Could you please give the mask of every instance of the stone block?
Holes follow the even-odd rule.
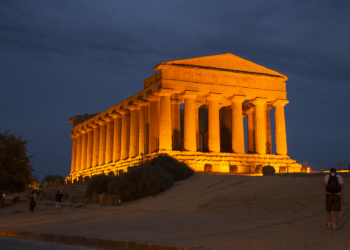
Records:
[[[92,202],[91,200],[92,204],[96,204],[99,203],[99,194],[93,193],[92,198]]]
[[[250,175],[251,174],[254,174],[256,170],[256,167],[254,166],[248,166],[249,170]]]
[[[102,205],[107,205],[108,195],[107,193],[103,193],[99,195],[99,204]]]
[[[275,174],[275,171],[274,167],[270,166],[264,166],[262,169],[263,176],[264,175],[271,175]]]
[[[264,165],[260,164],[256,167],[255,172],[256,173],[261,173],[262,171],[263,166]]]
[[[286,173],[287,172],[287,168],[285,167],[280,167],[279,169],[279,173]]]
[[[205,164],[204,168],[204,172],[211,173],[212,171],[212,165],[210,164]]]
[[[108,195],[106,204],[104,205],[111,206],[117,205],[119,204],[120,196],[115,194],[111,195]]]
[[[234,174],[238,172],[238,166],[236,165],[231,165],[230,164],[229,169],[230,174]]]

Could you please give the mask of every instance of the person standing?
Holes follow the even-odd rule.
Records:
[[[341,191],[344,187],[344,185],[343,178],[338,174],[336,174],[336,170],[335,168],[331,168],[330,170],[330,174],[327,174],[324,179],[324,186],[326,190],[326,202],[327,220],[327,224],[326,228],[331,230],[331,214],[333,210],[333,229],[337,231],[337,223],[338,215],[341,210]]]
[[[62,190],[58,190],[55,196],[56,196],[56,203],[55,214],[60,214],[60,210],[61,206],[62,198],[64,195],[62,192]]]
[[[33,190],[29,198],[30,198],[30,202],[29,204],[30,208],[30,212],[33,213],[34,209],[34,208],[36,205],[35,199],[36,195],[34,191],[35,190]]]

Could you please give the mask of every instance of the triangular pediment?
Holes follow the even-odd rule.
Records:
[[[229,53],[224,54],[209,56],[194,58],[179,60],[169,61],[159,64],[154,68],[156,69],[158,65],[187,65],[203,67],[223,69],[229,70],[249,72],[269,74],[272,75],[277,75],[282,77],[286,77],[284,75],[277,72],[264,67],[242,58]]]

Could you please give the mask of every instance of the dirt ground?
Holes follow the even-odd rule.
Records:
[[[345,187],[343,192],[344,202],[338,223],[339,230],[326,230],[325,193],[323,186],[323,174],[284,174],[272,176],[244,176],[196,174],[192,177],[184,181],[177,182],[169,189],[155,197],[150,197],[112,207],[63,202],[62,215],[54,215],[54,201],[38,201],[33,214],[29,212],[29,203],[24,194],[19,203],[0,209],[0,228],[46,233],[81,236],[114,240],[123,240],[185,247],[195,249],[299,249],[350,249],[350,192],[347,188],[350,178],[350,173],[342,173],[345,183]],[[58,187],[67,193],[74,189],[85,190],[85,185]],[[54,193],[57,187],[50,187]]]

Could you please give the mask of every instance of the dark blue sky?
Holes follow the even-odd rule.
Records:
[[[288,145],[288,155],[299,162],[307,161],[319,165],[336,166],[339,161],[350,162],[349,104],[350,84],[350,1],[296,1],[135,1],[66,0],[54,1],[40,0],[22,1],[0,0],[0,131],[10,130],[28,141],[29,153],[35,156],[32,160],[36,175],[41,179],[47,174],[59,174],[65,177],[70,173],[71,143],[69,118],[80,114],[101,112],[143,89],[143,80],[155,73],[153,67],[159,62],[226,53],[231,53],[281,73],[287,75],[287,97],[291,102],[285,107]]]

